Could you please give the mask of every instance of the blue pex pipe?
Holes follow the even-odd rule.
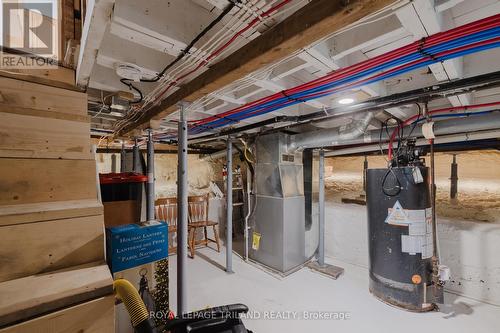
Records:
[[[193,127],[192,134],[204,132],[207,129],[212,129],[252,117],[270,112],[286,107],[301,103],[304,101],[310,100],[333,94],[330,92],[317,95],[312,98],[304,98],[302,95],[310,92],[308,91],[303,93],[299,96],[295,95],[290,95],[290,98],[285,97],[271,102],[266,103],[260,106],[256,106],[247,110],[204,124]],[[404,68],[395,72],[389,73],[367,81],[357,85],[350,86],[344,89],[340,89],[334,92],[336,93],[357,88],[361,86],[373,83],[417,69],[434,63],[473,53],[479,52],[485,50],[500,47],[500,42],[485,45],[470,49],[461,51],[444,56],[434,60],[430,60]],[[261,113],[251,115],[250,117],[246,117],[245,114],[267,107],[271,107]],[[351,81],[352,77],[333,84],[348,83],[344,81]],[[379,71],[381,70],[377,68],[368,70],[370,73]],[[320,90],[327,90],[324,88],[314,88],[313,91]],[[366,76],[366,74],[355,75],[357,79],[360,76]],[[301,99],[296,101],[289,98]],[[327,84],[326,86],[331,88],[331,84]],[[448,46],[440,46],[444,48]],[[285,105],[277,105],[281,103]],[[500,29],[496,29],[495,30],[500,31]]]
[[[441,118],[460,117],[477,116],[482,115],[489,114],[500,111],[498,110],[488,110],[486,111],[474,112],[454,113],[445,114],[431,115],[431,120],[437,118]],[[412,122],[412,124],[419,123],[426,120],[427,119],[423,118]]]
[[[197,133],[204,131],[203,128],[211,129],[216,128],[248,118],[244,115],[265,108],[271,108],[261,113],[251,115],[252,117],[313,99],[313,98],[307,98],[308,94],[319,92],[332,88],[336,86],[348,83],[357,79],[390,67],[394,67],[402,65],[407,62],[421,59],[427,56],[417,52],[392,61],[344,79],[313,88],[297,94],[291,94],[287,97],[280,98],[242,111],[238,113],[201,125],[196,125],[192,128],[192,132]],[[430,48],[423,50],[427,53],[438,53],[451,48],[455,48],[486,40],[500,36],[500,28],[494,28],[449,42]],[[347,87],[350,89],[376,82],[409,71],[435,63],[464,55],[498,47],[500,43],[492,43],[494,44],[480,46],[475,48],[458,52],[436,59],[417,64],[387,75],[378,77],[358,85]],[[330,92],[315,96],[314,99],[333,94]],[[341,89],[334,93],[342,91]],[[478,37],[478,40],[473,38]],[[299,101],[292,101],[296,99]]]

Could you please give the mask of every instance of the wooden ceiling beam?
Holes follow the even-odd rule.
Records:
[[[129,124],[120,131],[117,135],[123,135],[138,127],[145,128],[151,119],[160,119],[176,111],[178,102],[183,101],[192,102],[229,84],[261,68],[286,57],[346,26],[356,22],[366,16],[382,9],[396,1],[394,0],[314,0],[262,35],[247,44],[224,59],[210,67],[207,71],[182,86],[175,92],[166,98],[158,105],[143,113],[139,119]]]

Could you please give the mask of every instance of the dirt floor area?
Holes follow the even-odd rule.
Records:
[[[452,154],[446,153],[440,153],[436,155],[437,212],[439,216],[454,219],[459,219],[488,222],[500,222],[500,151],[478,151],[476,152],[461,152],[457,154],[458,171],[459,175],[458,186],[458,198],[450,200],[450,174],[452,158]],[[326,159],[326,173],[325,178],[327,199],[338,203],[344,198],[357,198],[363,194],[363,165],[364,157],[337,157]],[[375,156],[368,157],[369,168],[384,168],[387,162],[381,157]]]

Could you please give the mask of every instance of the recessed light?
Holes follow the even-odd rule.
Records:
[[[354,99],[350,98],[345,98],[338,100],[338,103],[343,105],[352,104],[354,101]]]

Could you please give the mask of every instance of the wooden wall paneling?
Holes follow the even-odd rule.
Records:
[[[84,199],[82,200],[75,200],[48,202],[22,204],[14,205],[8,205],[0,206],[0,226],[19,224],[70,218],[90,216],[101,215],[103,214],[103,205],[95,199]]]
[[[97,198],[96,185],[96,171],[95,160],[70,160],[48,159],[30,159],[0,158],[0,205],[8,205],[69,200],[90,199]]]
[[[0,329],[0,333],[23,333],[44,332],[53,333],[74,332],[97,333],[111,333],[115,332],[114,300],[114,296],[110,295],[71,307],[67,308],[8,327]]]
[[[0,327],[27,319],[93,299],[105,296],[113,293],[112,277],[107,266],[100,263],[87,264],[50,273],[35,275],[0,283],[0,323]]]
[[[53,87],[45,85],[19,80],[4,77],[0,77],[0,93],[2,97],[0,101],[0,105],[7,106],[21,107],[26,108],[47,111],[48,113],[55,112],[85,116],[87,115],[87,94],[71,90]]]
[[[55,270],[97,261],[104,261],[104,228],[102,215],[38,222],[4,226],[0,227],[0,281],[6,281]]]
[[[58,68],[48,69],[11,69],[7,72],[0,70],[0,76],[3,77],[36,83],[81,92],[82,91],[75,86],[75,70],[72,68],[68,68],[59,66]]]
[[[13,157],[79,159],[91,159],[90,132],[90,123],[56,119],[51,119],[19,114],[0,112],[0,157]]]

